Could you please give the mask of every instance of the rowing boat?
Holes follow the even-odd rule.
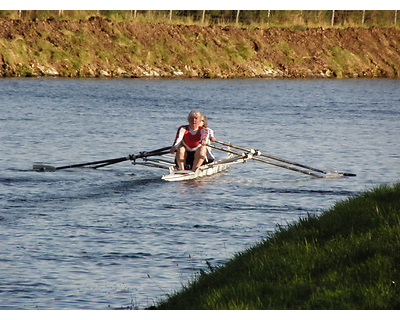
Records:
[[[329,172],[298,163],[287,160],[263,153],[257,150],[238,146],[218,140],[214,142],[225,147],[218,146],[213,144],[207,146],[227,153],[227,158],[215,161],[201,166],[195,171],[189,170],[178,170],[176,166],[174,157],[170,152],[170,147],[166,147],[146,152],[139,153],[117,158],[56,167],[42,164],[33,164],[33,170],[38,171],[53,171],[80,167],[84,167],[96,169],[125,161],[130,160],[133,165],[142,165],[155,168],[160,168],[168,171],[167,174],[162,175],[161,179],[165,181],[180,181],[191,180],[214,175],[228,169],[232,164],[243,163],[250,159],[271,165],[308,175],[317,178],[336,178],[348,176],[356,176],[355,174],[346,172]]]
[[[149,167],[165,169],[168,170],[168,174],[162,175],[161,179],[165,181],[181,181],[192,180],[204,177],[211,176],[224,171],[228,169],[232,164],[243,163],[253,156],[250,152],[235,155],[227,151],[228,155],[227,158],[221,159],[201,166],[194,171],[192,170],[180,170],[176,167],[174,156],[170,154],[164,154],[159,157],[141,157],[132,161],[132,165],[141,165]]]
[[[244,155],[242,156],[237,156],[235,157],[231,156],[226,159],[220,160],[207,164],[201,166],[197,169],[195,171],[191,170],[177,170],[175,165],[169,168],[169,174],[163,175],[161,179],[167,181],[182,181],[191,180],[208,176],[214,175],[228,169],[230,165],[238,163],[242,163],[246,161],[248,157]]]

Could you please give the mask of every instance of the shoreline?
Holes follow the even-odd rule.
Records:
[[[397,285],[399,274],[397,266],[399,248],[398,233],[399,229],[398,216],[400,208],[400,183],[389,185],[381,185],[337,203],[317,217],[311,215],[285,227],[278,227],[274,233],[245,251],[237,253],[232,259],[219,266],[210,266],[210,270],[205,270],[181,289],[170,294],[164,299],[147,308],[149,310],[322,310],[365,310],[369,309],[384,310],[398,309],[399,297]]]
[[[338,29],[321,27],[302,30],[272,28],[266,29],[255,29],[232,27],[184,25],[171,25],[162,23],[120,22],[94,17],[87,20],[71,21],[60,20],[26,21],[7,19],[0,19],[0,77],[43,77],[94,78],[205,79],[242,79],[261,78],[269,79],[372,78],[400,79],[400,30],[393,28],[354,28]]]

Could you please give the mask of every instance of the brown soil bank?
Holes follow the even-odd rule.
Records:
[[[35,21],[27,21],[4,19],[0,20],[0,76],[56,76],[79,77],[190,77],[211,78],[258,77],[298,78],[315,77],[381,77],[400,78],[400,30],[393,28],[382,29],[372,28],[323,29],[319,28],[303,30],[261,29],[245,29],[230,27],[161,24],[130,22],[119,22],[98,18],[91,18],[83,21],[59,21],[55,20]]]

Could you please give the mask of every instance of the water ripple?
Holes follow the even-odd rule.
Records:
[[[318,214],[336,202],[382,183],[392,183],[400,174],[397,159],[398,141],[392,137],[400,128],[395,119],[400,113],[398,101],[398,81],[351,81],[339,80],[275,81],[253,80],[197,81],[46,79],[0,79],[2,109],[0,179],[0,309],[142,309],[180,288],[202,270],[221,264],[238,252],[265,238],[280,225],[285,225],[309,214]],[[252,161],[235,166],[214,177],[179,183],[168,183],[161,180],[162,170],[133,166],[128,161],[96,170],[79,168],[49,172],[34,172],[31,164],[40,161],[53,165],[61,165],[106,159],[158,148],[171,144],[178,126],[185,123],[190,108],[198,108],[206,113],[217,138],[327,170],[339,169],[357,173],[357,178],[318,179]]]

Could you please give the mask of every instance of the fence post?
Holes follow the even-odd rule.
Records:
[[[236,19],[236,25],[238,25],[239,19],[240,10],[237,10]]]

